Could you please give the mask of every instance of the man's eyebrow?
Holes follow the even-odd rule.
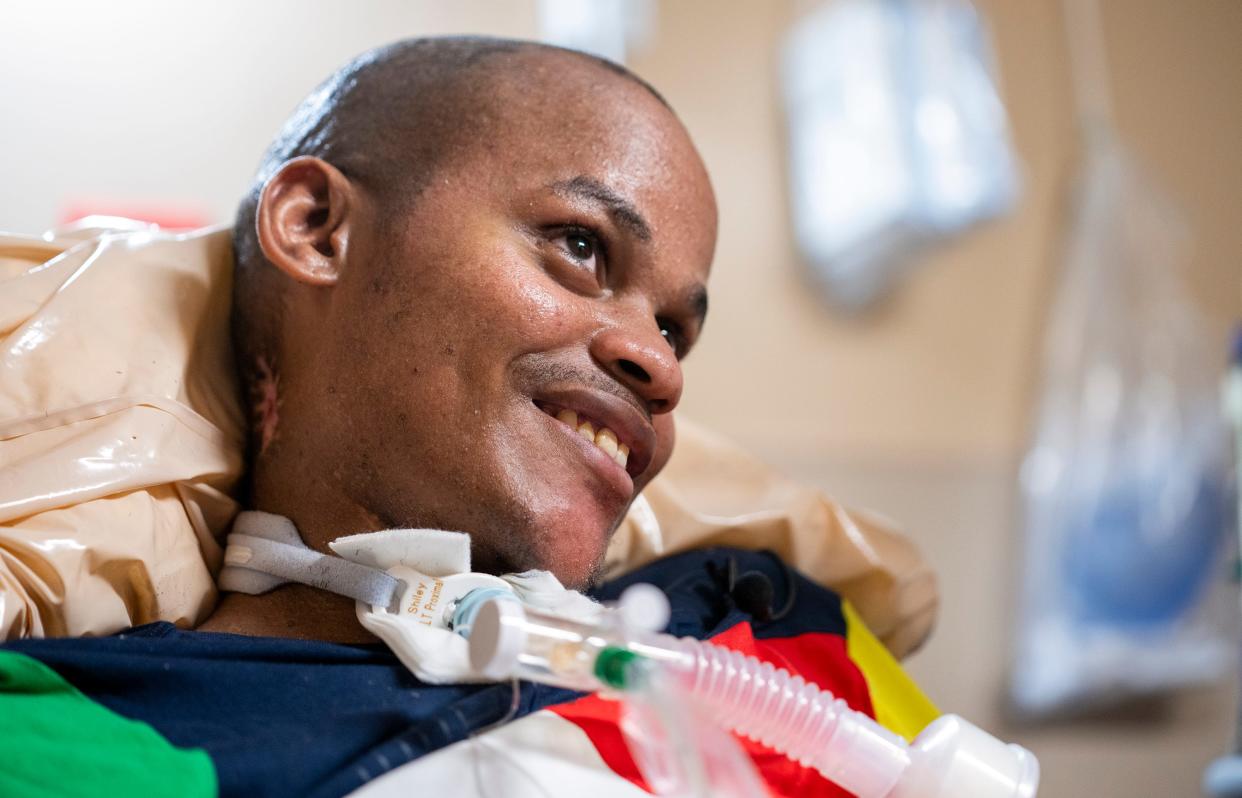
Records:
[[[570,180],[553,183],[548,186],[556,193],[582,199],[590,200],[604,205],[615,222],[626,228],[638,238],[645,242],[651,240],[651,230],[646,220],[633,204],[608,186],[596,179],[585,175],[580,175]]]

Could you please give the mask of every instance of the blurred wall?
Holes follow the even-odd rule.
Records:
[[[633,62],[664,91],[695,134],[716,184],[721,208],[721,230],[707,338],[690,360],[686,408],[781,462],[820,461],[824,457],[930,462],[1010,460],[1024,445],[1041,326],[1056,269],[1077,151],[1060,3],[987,0],[979,4],[991,25],[1015,146],[1025,166],[1025,193],[1019,211],[930,254],[883,306],[858,319],[826,312],[793,252],[785,195],[784,131],[775,76],[779,40],[803,3],[731,3],[729,13],[707,11],[711,3],[675,2],[662,4],[661,45]],[[1242,169],[1242,109],[1237,87],[1242,79],[1242,4],[1233,1],[1180,3],[1160,0],[1102,3],[1117,120],[1123,139],[1187,213],[1197,244],[1187,276],[1194,297],[1212,317],[1215,338],[1202,343],[1224,358],[1227,322],[1242,319]]]
[[[56,0],[6,1],[0,21],[0,107],[6,110],[0,129],[0,229],[38,233],[60,218],[67,199],[161,201],[228,222],[268,143],[298,102],[337,68],[366,49],[408,36],[470,32],[529,38],[536,36],[534,0],[446,3],[433,0],[391,0],[300,2],[293,0],[195,2]]]

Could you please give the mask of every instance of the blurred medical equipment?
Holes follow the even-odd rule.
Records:
[[[1231,648],[1221,629],[1229,497],[1227,458],[1217,399],[1217,375],[1199,314],[1183,292],[1176,273],[1188,239],[1175,206],[1143,174],[1118,141],[1110,120],[1096,4],[1070,0],[1065,5],[1085,148],[1060,279],[1046,327],[1042,391],[1032,445],[1021,470],[1025,520],[1024,576],[1011,687],[1013,703],[1024,714],[1040,715],[1218,677],[1229,661]]]
[[[797,23],[784,45],[782,79],[788,118],[791,207],[797,243],[830,297],[846,307],[861,307],[879,296],[928,244],[1011,209],[1020,185],[1009,143],[1004,110],[996,89],[986,32],[976,10],[966,0],[841,0],[823,4]]]
[[[603,691],[640,704],[640,717],[659,727],[662,715],[677,720],[699,715],[775,750],[862,798],[1034,798],[1039,783],[1038,762],[1026,748],[1005,744],[958,717],[948,714],[933,722],[912,744],[818,687],[758,659],[702,641],[656,634],[668,621],[668,604],[662,593],[650,586],[636,585],[623,594],[618,607],[591,624],[531,608],[506,591],[478,587],[447,608],[448,626],[468,638],[471,664],[480,675],[497,680],[515,677],[583,691]],[[628,735],[637,763],[660,763],[660,773],[649,782],[673,788],[662,794],[762,795],[734,782],[716,783],[706,775],[713,772],[747,780],[744,765],[727,766],[729,748],[721,749],[724,738],[715,738],[709,765],[695,766],[696,750],[682,749],[692,760],[682,773],[699,773],[698,779],[671,779],[677,764],[659,756],[668,735],[648,727]],[[711,793],[685,791],[695,786],[711,788]]]
[[[1225,412],[1232,424],[1234,436],[1236,492],[1237,501],[1236,530],[1239,537],[1238,552],[1242,553],[1242,466],[1242,419],[1242,325],[1236,330],[1231,355],[1231,367],[1224,381],[1222,401]],[[1203,791],[1212,798],[1242,798],[1242,708],[1240,706],[1234,737],[1232,754],[1220,758],[1211,764],[1204,775]],[[1242,560],[1239,560],[1239,573],[1242,574]],[[1242,603],[1242,591],[1237,597]]]

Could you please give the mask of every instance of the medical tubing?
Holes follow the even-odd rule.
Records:
[[[513,597],[481,596],[475,601],[462,600],[454,614],[453,626],[468,630],[471,664],[477,673],[488,678],[523,678],[573,689],[643,693],[649,701],[676,705],[686,700],[710,721],[757,742],[824,776],[859,798],[1035,798],[1039,782],[1038,760],[1023,747],[1005,743],[954,715],[944,715],[929,724],[911,743],[804,678],[750,656],[708,642],[633,629],[622,620],[591,623],[557,616],[527,607]]]
[[[658,644],[676,647],[684,656],[674,667],[681,672],[679,682],[697,699],[696,704],[722,726],[789,757],[803,766],[811,766],[829,780],[862,798],[882,798],[892,792],[911,761],[905,741],[864,714],[850,708],[845,701],[787,671],[747,655],[698,640],[660,635]]]

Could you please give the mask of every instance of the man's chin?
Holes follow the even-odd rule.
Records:
[[[601,550],[588,551],[583,547],[570,550],[552,550],[535,557],[522,566],[509,568],[505,572],[517,572],[534,569],[547,571],[553,574],[565,588],[583,591],[599,583],[605,570],[605,552]]]
[[[566,588],[585,592],[599,584],[603,579],[605,567],[604,553],[600,553],[596,558],[584,567],[571,570],[563,568],[548,568]]]
[[[598,583],[604,571],[606,552],[616,531],[623,521],[628,508],[588,494],[570,500],[554,508],[540,508],[546,511],[530,516],[534,523],[522,541],[513,540],[518,551],[524,550],[529,556],[524,567],[550,571],[567,588],[584,589]]]
[[[609,506],[593,495],[563,496],[554,504],[527,508],[521,512],[509,512],[504,522],[478,529],[473,536],[473,561],[475,570],[493,573],[518,573],[531,569],[550,571],[567,588],[582,589],[597,583],[604,572],[605,556],[613,536],[624,519],[628,506]],[[492,520],[500,517],[501,513],[491,513]]]
[[[473,570],[491,574],[518,573],[530,570],[543,570],[552,573],[564,587],[577,590],[585,590],[599,583],[603,576],[605,568],[605,554],[610,534],[601,546],[592,546],[585,542],[562,537],[554,541],[554,545],[547,547],[524,545],[515,546],[503,553],[483,551],[476,545],[472,554]],[[562,545],[567,542],[580,545]]]

